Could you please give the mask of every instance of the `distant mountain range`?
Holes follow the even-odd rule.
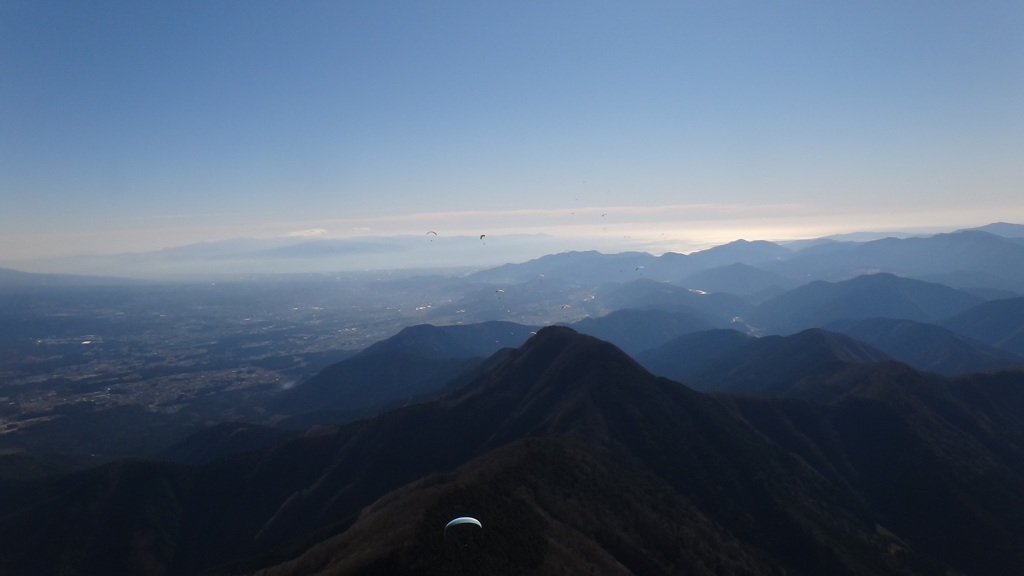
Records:
[[[488,282],[522,282],[541,274],[551,277],[570,277],[578,281],[594,283],[626,282],[640,278],[672,283],[693,289],[747,295],[777,288],[787,289],[816,280],[834,282],[879,272],[944,284],[956,288],[982,293],[987,297],[1020,295],[1024,290],[1024,235],[1010,237],[992,233],[1019,234],[1024,225],[994,224],[986,227],[924,237],[886,238],[863,242],[822,240],[794,250],[774,243],[738,241],[687,255],[668,253],[658,257],[643,252],[606,255],[595,252],[579,252],[551,255],[519,264],[511,264],[477,273],[472,278]]]
[[[759,305],[746,320],[767,334],[790,333],[810,327],[819,327],[838,320],[880,317],[915,320],[921,322],[934,322],[956,315],[984,302],[983,298],[938,284],[898,277],[887,273],[876,273],[838,282],[815,281],[782,294]]]
[[[622,282],[640,278],[671,282],[690,288],[747,295],[780,287],[786,289],[815,280],[838,281],[873,272],[886,272],[905,277],[943,283],[955,288],[1008,296],[1024,294],[1024,224],[994,223],[982,227],[928,236],[894,235],[877,239],[878,234],[847,235],[781,244],[758,240],[739,240],[686,255],[671,252],[656,256],[643,252],[605,254],[595,251],[567,251],[520,263],[493,267],[494,262],[519,262],[519,254],[540,252],[552,239],[541,236],[497,236],[480,251],[482,239],[471,237],[400,236],[341,239],[283,238],[269,239],[236,239],[178,247],[152,252],[99,256],[80,256],[36,262],[4,263],[0,265],[25,270],[53,270],[82,275],[157,278],[218,277],[273,273],[328,272],[343,270],[406,268],[457,267],[478,270],[471,280],[488,283],[517,284],[542,275],[587,284]],[[27,280],[0,270],[0,285]],[[737,271],[736,263],[752,267]],[[708,271],[726,267],[716,274]]]
[[[961,373],[994,371],[1016,365],[1024,365],[1024,355],[1013,351],[1012,346],[1002,349],[974,339],[965,333],[960,334],[936,325],[892,318],[873,318],[865,320],[841,321],[827,325],[829,329],[843,333],[883,350],[893,358],[905,362],[918,370],[929,371],[950,375]],[[966,314],[974,315],[986,304],[981,304]]]
[[[551,237],[540,235],[521,235],[511,234],[486,242],[475,236],[436,236],[430,235],[362,236],[341,239],[300,237],[238,238],[173,247],[155,251],[112,254],[85,254],[36,260],[0,262],[1,267],[31,272],[170,280],[193,279],[217,279],[266,274],[334,273],[339,271],[433,269],[477,270],[500,263],[521,260],[525,255],[543,253],[553,244]]]
[[[620,308],[603,316],[585,318],[570,324],[575,330],[615,344],[653,371],[703,391],[775,395],[800,388],[802,379],[822,380],[825,370],[863,370],[859,365],[898,360],[920,370],[949,375],[967,372],[984,372],[1024,365],[1024,354],[1015,350],[1024,322],[1024,298],[986,302],[978,296],[936,284],[880,273],[834,283],[815,281],[755,306],[729,294],[702,294],[657,281],[635,280],[595,299],[607,306],[647,304],[645,308]],[[537,327],[508,322],[488,322],[479,324],[411,327],[324,371],[281,395],[274,410],[289,415],[292,425],[351,420],[439,393],[453,377],[477,367],[487,355],[522,344]],[[780,365],[780,356],[795,360]],[[791,334],[783,338],[771,334]]]

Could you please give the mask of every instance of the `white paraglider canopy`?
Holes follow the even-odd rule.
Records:
[[[480,521],[472,517],[465,516],[455,518],[447,523],[444,530],[446,534],[451,527],[458,525],[469,524],[475,525],[478,527],[482,528]]]

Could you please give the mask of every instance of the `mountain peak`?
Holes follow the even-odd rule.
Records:
[[[536,364],[537,369],[544,365],[543,375],[545,380],[555,377],[569,376],[575,379],[597,378],[604,381],[609,374],[618,374],[624,371],[635,372],[650,376],[635,360],[613,344],[601,339],[581,333],[567,326],[553,325],[541,329],[520,348],[517,354],[510,359],[511,363]]]
[[[447,398],[453,407],[467,408],[480,419],[481,428],[490,427],[494,432],[485,445],[491,448],[525,436],[545,434],[582,433],[593,439],[608,438],[607,413],[612,406],[621,406],[673,394],[668,388],[678,389],[683,395],[692,393],[681,385],[655,377],[614,345],[563,326],[549,326],[539,331],[522,346],[504,358],[490,370]]]
[[[601,382],[606,384],[613,375],[632,376],[636,373],[651,376],[630,357],[612,344],[594,337],[582,334],[566,326],[548,326],[540,330],[487,376],[482,386],[489,386],[491,381],[501,380],[503,389],[513,388],[525,394],[533,390],[542,390],[548,387],[566,388],[572,386],[582,386]]]

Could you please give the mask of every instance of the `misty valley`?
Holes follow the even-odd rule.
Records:
[[[946,234],[861,241],[823,239],[786,244],[740,240],[691,254],[565,252],[484,269],[242,275],[156,281],[0,271],[0,574],[348,574],[901,574],[1020,574],[1024,566],[1024,225],[995,224]],[[457,536],[444,529],[452,518],[479,520]]]

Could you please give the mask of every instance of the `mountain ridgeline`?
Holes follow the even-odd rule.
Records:
[[[500,351],[460,387],[433,399],[340,427],[318,428],[253,451],[220,457],[202,465],[130,460],[32,482],[7,480],[0,492],[0,569],[3,573],[268,574],[545,574],[590,572],[632,574],[928,574],[945,573],[1014,574],[1024,562],[1024,402],[1019,373],[947,379],[879,358],[878,352],[840,335],[802,334],[843,363],[878,367],[834,387],[825,402],[802,400],[813,383],[804,379],[797,394],[779,388],[775,396],[708,396],[674,381],[654,376],[613,345],[565,327],[547,327],[514,350]],[[477,517],[485,528],[455,547],[442,531],[445,521],[462,514]]]
[[[587,284],[628,281],[639,278],[671,283],[704,290],[749,296],[767,291],[791,289],[815,280],[834,282],[879,272],[941,284],[961,290],[1007,296],[1024,292],[1024,225],[995,225],[923,237],[890,237],[861,242],[838,239],[822,239],[786,245],[740,240],[687,255],[668,252],[660,257],[638,252],[606,255],[595,252],[571,252],[546,256],[520,264],[511,264],[475,273],[472,278],[482,281],[507,284],[527,281],[541,275],[547,278],[569,278]]]

